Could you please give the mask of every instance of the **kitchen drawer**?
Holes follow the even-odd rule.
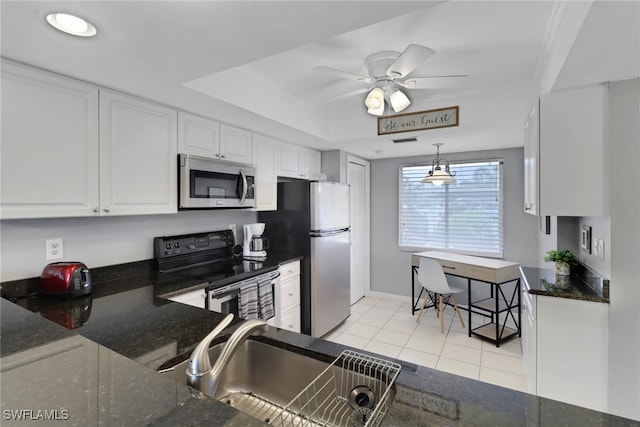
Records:
[[[284,264],[279,267],[280,276],[281,280],[285,280],[291,277],[300,276],[300,262],[298,261],[288,263]]]
[[[300,333],[300,311],[299,306],[294,307],[294,308],[287,311],[282,314],[280,328],[294,332]]]
[[[494,269],[477,266],[456,262],[442,260],[438,260],[442,266],[445,273],[451,274],[464,277],[467,277],[492,283],[496,283],[496,270]]]
[[[282,300],[281,305],[281,310],[285,311],[300,304],[300,282],[297,276],[295,277],[283,280],[281,278],[281,296]]]

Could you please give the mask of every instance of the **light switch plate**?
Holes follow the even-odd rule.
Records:
[[[598,238],[594,239],[594,255],[602,259],[604,259],[604,249],[605,251],[604,244],[604,240],[602,239],[596,239]]]

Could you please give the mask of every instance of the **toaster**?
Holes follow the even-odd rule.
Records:
[[[92,284],[89,270],[86,265],[80,262],[58,262],[49,264],[43,269],[40,279],[40,286],[39,291],[44,294],[66,298],[72,298],[83,295],[90,294],[92,290]]]

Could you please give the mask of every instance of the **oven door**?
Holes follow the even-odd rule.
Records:
[[[251,208],[255,206],[255,170],[254,166],[229,163],[195,156],[179,154],[179,177],[180,209],[222,208]]]
[[[218,295],[208,292],[208,297],[207,301],[209,310],[224,314],[233,313],[237,318],[239,314],[239,292],[233,292],[226,294],[222,295]]]
[[[274,308],[276,308],[274,291],[280,271],[276,270],[271,272],[263,274],[218,288],[211,289],[207,290],[207,307],[209,310],[224,314],[233,313],[237,318],[248,319],[260,319],[267,320],[277,315]]]

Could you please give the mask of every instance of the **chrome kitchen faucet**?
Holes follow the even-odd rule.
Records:
[[[187,379],[187,384],[197,389],[208,396],[214,397],[222,372],[229,362],[239,345],[243,343],[249,336],[261,334],[267,331],[268,327],[266,322],[262,320],[248,320],[241,324],[229,338],[212,368],[208,352],[210,343],[234,318],[234,314],[228,314],[198,345],[191,354],[188,367],[186,371]]]

